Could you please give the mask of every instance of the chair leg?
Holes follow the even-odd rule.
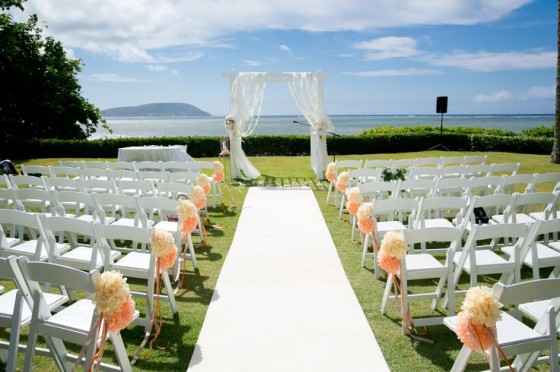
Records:
[[[162,276],[166,290],[167,294],[170,304],[171,309],[174,314],[178,313],[178,310],[174,295],[174,291],[171,284],[169,277],[165,272]]]
[[[110,337],[114,350],[115,355],[119,365],[122,371],[125,372],[132,371],[132,369],[122,337],[120,332],[116,333],[109,333]]]
[[[386,307],[389,299],[389,297],[391,294],[391,289],[393,285],[393,274],[389,274],[386,284],[382,301],[381,308],[381,314],[385,314]]]
[[[459,353],[451,370],[451,372],[457,372],[464,371],[471,353],[473,353],[471,349],[463,345]]]
[[[367,249],[369,240],[369,234],[366,234],[363,240],[362,248],[363,246],[362,255],[361,266],[364,267],[365,267],[365,262],[367,253]]]
[[[331,183],[333,182],[329,183],[329,187],[326,201],[326,204],[329,204],[329,201],[331,197],[332,187],[333,189],[333,183]]]
[[[15,303],[16,305],[12,317],[10,332],[10,340],[7,359],[6,364],[6,371],[16,371],[17,357],[21,329],[20,327],[21,315],[23,303],[22,294],[19,290],[16,295]]]

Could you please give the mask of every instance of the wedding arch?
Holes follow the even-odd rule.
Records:
[[[230,78],[230,110],[225,119],[225,126],[230,138],[230,154],[231,174],[232,178],[246,178],[253,179],[260,176],[260,172],[251,164],[242,148],[242,138],[250,136],[258,125],[265,90],[267,83],[286,83],[298,108],[305,118],[310,128],[310,146],[311,168],[320,180],[324,178],[324,169],[328,159],[326,137],[334,128],[330,119],[324,111],[323,99],[324,79],[328,74],[320,70],[314,73],[308,72],[287,72],[279,73],[257,72],[241,72],[231,71],[224,75]]]

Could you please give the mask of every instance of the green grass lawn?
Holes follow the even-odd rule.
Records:
[[[433,340],[434,344],[422,343],[401,335],[401,320],[395,308],[390,305],[387,315],[382,315],[379,310],[385,284],[384,280],[375,280],[372,269],[373,261],[369,260],[365,268],[361,268],[361,246],[350,240],[351,227],[346,215],[343,220],[338,220],[338,210],[325,203],[328,185],[315,179],[310,167],[310,157],[251,157],[251,161],[263,175],[259,179],[249,182],[230,182],[229,191],[224,190],[225,203],[228,207],[209,208],[211,223],[221,228],[208,228],[209,246],[203,246],[195,237],[195,246],[200,267],[196,272],[188,262],[185,282],[189,287],[189,291],[179,291],[177,298],[180,315],[173,317],[167,305],[163,303],[164,323],[157,347],[145,350],[134,370],[167,371],[185,371],[192,354],[221,269],[231,244],[248,186],[260,184],[283,186],[308,185],[313,190],[341,259],[344,269],[389,365],[392,371],[444,371],[450,369],[461,345],[455,336],[443,326],[429,327],[427,337]],[[560,165],[550,164],[550,156],[502,153],[488,153],[488,163],[521,162],[520,173],[535,173],[560,172]],[[466,155],[459,152],[431,151],[414,153],[337,156],[337,159],[396,159],[422,157]],[[122,332],[129,354],[133,355],[143,336],[143,330],[138,327],[130,327]],[[414,302],[410,305],[413,315],[438,314],[430,310],[428,300],[426,304]],[[54,364],[48,357],[36,357],[35,366],[38,371],[55,370]],[[13,162],[29,164],[56,165],[59,159],[31,159]],[[470,361],[469,368],[474,371],[487,368],[485,361],[478,356]],[[434,282],[428,281],[422,285],[413,287],[420,292],[423,286],[432,286]],[[19,353],[18,366],[23,367],[23,353]],[[142,312],[144,304],[137,300],[137,308]],[[6,339],[6,331],[0,331],[0,338]],[[110,346],[104,355],[110,361]],[[496,278],[485,278],[490,286]],[[131,281],[131,286],[138,286],[143,284]],[[524,275],[528,278],[529,272],[524,270]],[[24,328],[22,341],[26,340]],[[111,161],[116,159],[101,159]]]

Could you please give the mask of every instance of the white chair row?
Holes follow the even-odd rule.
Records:
[[[361,160],[340,160],[336,162],[337,170],[343,170],[365,168],[399,168],[401,167],[405,168],[419,166],[431,166],[435,167],[440,166],[465,165],[472,165],[485,164],[487,160],[487,155],[468,155],[470,156],[434,157],[399,159],[371,159],[363,161]]]
[[[215,167],[212,161],[194,161],[190,162],[172,161],[136,161],[128,162],[118,161],[114,162],[106,161],[59,161],[59,166],[83,169],[93,169],[122,170],[137,170],[166,171],[170,172],[185,171],[201,172],[203,170],[211,170]],[[22,165],[21,167],[23,174],[36,173],[45,175],[49,175],[48,171],[48,167],[37,166],[33,165]]]
[[[22,370],[31,371],[34,367],[34,355],[50,355],[54,360],[59,370],[69,371],[75,369],[74,363],[83,365],[84,371],[91,364],[95,348],[101,341],[102,334],[96,339],[88,341],[91,329],[95,329],[99,316],[91,299],[96,290],[95,284],[101,274],[97,270],[85,272],[66,266],[43,262],[33,262],[24,257],[12,256],[8,258],[0,258],[0,275],[14,282],[16,288],[0,296],[0,326],[10,330],[9,342],[0,339],[0,353],[8,371],[16,370],[17,355],[20,350],[25,350],[24,366]],[[131,371],[132,367],[120,332],[108,333],[117,364],[113,365],[105,363],[101,365],[102,370]],[[89,343],[83,360],[78,361],[78,355],[70,353],[67,344],[82,345]],[[20,333],[23,328],[29,328],[29,332],[27,344],[20,344]],[[83,298],[70,304],[67,290],[72,290],[72,294],[81,293]],[[56,285],[62,290],[62,294],[49,293],[46,289],[45,284]],[[37,348],[37,338],[40,334],[46,342],[48,348]],[[139,313],[137,309],[133,315],[134,320],[138,318]]]

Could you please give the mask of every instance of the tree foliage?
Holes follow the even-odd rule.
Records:
[[[62,44],[51,37],[42,37],[42,30],[38,25],[38,18],[34,14],[25,22],[15,22],[8,11],[16,8],[23,9],[23,0],[0,0],[0,41],[0,143],[18,139],[56,138],[63,139],[83,139],[94,133],[98,124],[103,123],[99,110],[81,95],[81,88],[76,76],[81,70],[81,60],[68,58]]]

